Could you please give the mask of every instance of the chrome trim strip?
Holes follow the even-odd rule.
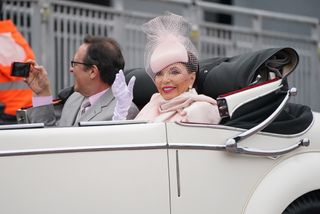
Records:
[[[290,152],[302,146],[306,147],[310,145],[310,143],[309,139],[305,139],[307,138],[300,140],[299,142],[293,145],[286,148],[274,150],[264,150],[251,148],[245,147],[236,147],[232,149],[232,147],[228,147],[228,145],[226,148],[228,152],[242,154],[259,156],[263,156],[276,157]]]
[[[90,126],[98,126],[115,125],[120,125],[137,124],[146,124],[147,122],[148,121],[140,120],[118,120],[114,121],[83,121],[79,122],[79,126],[81,127]]]
[[[172,149],[176,150],[176,161],[178,161],[178,157],[177,150],[187,150],[191,149],[198,150],[203,150],[226,151],[239,154],[243,154],[261,156],[277,156],[285,154],[294,150],[301,146],[309,146],[310,142],[308,139],[302,139],[297,143],[293,145],[283,149],[271,150],[263,150],[251,148],[242,147],[238,147],[232,148],[225,145],[218,145],[196,144],[171,144],[169,145],[165,144],[141,145],[133,145],[113,146],[115,145],[107,146],[97,146],[75,147],[56,148],[36,149],[26,149],[16,150],[0,151],[0,157],[21,156],[35,155],[52,154],[78,153],[85,152],[100,152],[105,151],[144,150],[167,149]],[[177,164],[177,177],[180,173],[179,167]]]
[[[226,145],[217,145],[199,144],[178,144],[170,143],[168,146],[169,149],[182,149],[189,150],[187,149],[202,150],[215,150],[222,151],[226,150]]]
[[[134,150],[146,150],[163,149],[167,149],[167,145],[165,144],[155,144],[151,145],[133,145],[113,146],[115,145],[107,146],[95,146],[73,147],[57,148],[35,149],[24,149],[18,150],[0,151],[0,157],[17,156],[37,155],[50,154],[57,154],[70,153],[91,152],[112,151]]]
[[[203,123],[199,123],[185,122],[175,121],[174,123],[178,125],[186,127],[203,128],[208,128],[221,129],[235,131],[243,131],[244,129],[228,126],[216,124]]]
[[[0,127],[0,131],[3,130],[12,130],[23,129],[40,128],[45,128],[44,123],[32,123],[28,124],[17,124],[5,125],[1,125]]]
[[[242,154],[258,156],[265,156],[274,157],[282,155],[290,152],[302,146],[307,147],[310,145],[310,140],[307,138],[305,138],[300,140],[296,143],[288,147],[281,149],[269,150],[265,150],[253,148],[243,147],[238,147],[236,143],[233,142],[230,146],[228,141],[226,145],[222,145],[194,144],[170,144],[168,145],[168,149],[173,149],[178,150],[176,149],[185,150],[191,149],[198,150],[210,150],[221,151],[225,151],[238,154]],[[228,139],[231,140],[235,140],[233,139]]]
[[[24,149],[16,150],[0,151],[0,157],[15,156],[39,155],[46,154],[56,154],[71,153],[90,152],[111,151],[134,150],[143,150],[166,149],[184,149],[207,150],[219,150],[221,151],[226,150],[224,145],[200,145],[196,144],[192,145],[182,144],[174,144],[168,145],[164,143],[163,144],[143,145],[127,145],[117,146],[113,145],[103,146],[96,146],[74,147],[55,148],[37,149]]]
[[[177,193],[179,198],[181,195],[181,191],[180,180],[180,176],[179,161],[179,152],[180,151],[176,150],[176,166],[177,182]]]

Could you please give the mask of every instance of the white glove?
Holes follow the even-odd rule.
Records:
[[[135,76],[132,77],[129,82],[127,86],[124,74],[122,70],[119,70],[119,72],[116,76],[114,83],[112,85],[112,90],[113,94],[116,99],[116,104],[113,117],[112,119],[115,120],[125,120],[127,116],[129,108],[130,108],[132,102],[133,96],[133,89],[135,81]]]

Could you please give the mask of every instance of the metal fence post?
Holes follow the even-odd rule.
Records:
[[[52,60],[54,56],[53,55],[53,44],[52,35],[53,29],[49,26],[51,12],[50,7],[50,0],[37,0],[32,6],[31,25],[31,30],[32,34],[31,39],[32,48],[36,55],[37,61],[38,64],[43,65],[47,69],[50,81],[52,86],[54,87],[55,83],[55,78]],[[56,90],[53,88],[53,93]]]
[[[46,67],[51,84],[53,94],[55,97],[57,91],[55,87],[56,85],[56,73],[55,75],[56,70],[54,64],[54,56],[55,58],[54,51],[54,29],[52,13],[53,13],[52,5],[52,0],[41,0],[41,6],[40,10],[41,20],[40,28],[41,34],[41,40],[38,40],[41,42],[42,58],[42,64]]]
[[[126,47],[126,43],[125,34],[126,33],[125,28],[125,18],[123,13],[121,12],[119,12],[119,15],[114,17],[114,35],[112,35],[121,46],[122,47]]]
[[[252,20],[252,26],[255,33],[256,39],[254,42],[254,46],[253,44],[254,49],[261,49],[261,45],[263,44],[262,37],[262,27],[263,17],[258,15],[256,17],[255,15],[253,19]]]
[[[31,45],[36,57],[38,63],[42,64],[43,60],[42,53],[42,44],[39,42],[41,38],[41,28],[38,26],[41,26],[41,16],[40,12],[41,6],[41,1],[39,0],[38,1],[32,4],[32,8],[31,11],[32,15],[30,15],[31,20],[30,24],[31,28]]]
[[[202,21],[202,14],[203,12],[200,7],[197,6],[195,2],[191,3],[193,4],[188,4],[187,8],[183,11],[183,16],[187,18],[191,23],[191,32],[189,36],[191,40],[195,46],[198,51],[198,52],[200,56],[201,51],[200,34],[200,27],[199,25]]]

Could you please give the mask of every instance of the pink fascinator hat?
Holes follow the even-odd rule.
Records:
[[[198,54],[195,47],[189,38],[190,33],[191,29],[191,25],[181,16],[170,13],[163,16],[159,16],[153,19],[146,23],[142,27],[143,31],[146,33],[148,42],[146,46],[144,58],[146,71],[150,77],[154,80],[155,74],[157,73],[171,64],[181,62],[186,64],[189,60],[189,56],[190,52],[195,58],[198,58]]]

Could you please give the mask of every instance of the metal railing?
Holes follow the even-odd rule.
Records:
[[[119,42],[122,47],[126,63],[126,69],[143,66],[143,57],[146,40],[140,26],[158,14],[135,12],[71,1],[27,0],[3,0],[2,16],[5,19],[12,19],[30,43],[40,63],[46,66],[55,93],[64,88],[73,84],[72,75],[69,74],[69,62],[77,48],[81,43],[84,35],[88,34],[113,37]],[[223,56],[231,56],[269,47],[291,47],[296,49],[300,57],[300,63],[296,70],[289,78],[289,84],[298,88],[299,95],[293,101],[309,105],[315,110],[320,111],[320,97],[313,96],[320,91],[319,82],[320,78],[319,71],[317,50],[318,46],[319,19],[270,12],[261,10],[255,10],[195,0],[195,4],[187,4],[181,1],[173,0],[167,0],[168,3],[183,4],[184,16],[194,24],[194,30],[191,36],[198,48],[202,59]],[[228,14],[234,16],[240,15],[246,17],[251,22],[249,26],[229,25],[205,22],[202,17],[203,11],[209,11]],[[291,23],[308,27],[309,34],[289,33],[265,29],[263,24],[267,20],[275,20],[279,23]]]

